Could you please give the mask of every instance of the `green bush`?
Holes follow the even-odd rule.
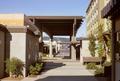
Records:
[[[104,68],[102,67],[97,67],[95,71],[95,75],[97,75],[102,76],[104,73]]]
[[[30,65],[29,70],[29,74],[32,75],[38,75],[40,72],[43,66],[43,63],[36,63],[32,65]]]
[[[23,66],[24,66],[23,62],[19,59],[15,57],[14,57],[10,59],[7,59],[6,62],[6,71],[9,75],[9,72],[11,77],[14,76],[19,77],[17,76],[22,75]]]
[[[112,63],[111,62],[107,62],[107,61],[103,63],[103,66],[106,67],[107,65],[107,67],[112,65]]]
[[[88,63],[87,65],[87,69],[96,69],[96,64],[94,63]]]

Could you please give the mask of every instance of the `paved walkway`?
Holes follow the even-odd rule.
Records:
[[[36,77],[28,77],[21,81],[106,81],[104,78],[100,77],[95,78],[92,70],[91,72],[85,69],[85,66],[84,66],[78,62],[77,61],[75,62],[68,60],[57,60],[53,59],[55,60],[44,60],[47,62],[45,67],[45,71],[41,73],[42,74]]]

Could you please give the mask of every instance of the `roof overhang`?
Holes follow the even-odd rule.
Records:
[[[64,35],[69,36],[73,34],[73,26],[75,23],[75,33],[76,33],[82,22],[84,17],[80,16],[28,16],[29,18],[38,28],[43,30],[43,32],[45,32],[49,35],[51,36],[56,35]]]
[[[120,0],[110,0],[108,4],[103,8],[102,12],[101,16],[102,14],[102,18],[108,18],[108,16],[114,16],[119,15],[120,11]]]

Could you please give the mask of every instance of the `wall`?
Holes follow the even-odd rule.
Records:
[[[89,46],[89,40],[82,40],[82,47],[80,49],[80,53],[81,57],[80,55],[80,61],[83,62],[83,57],[92,57],[90,53]],[[95,52],[95,57],[98,57],[97,50]],[[95,43],[97,44],[97,40]]]
[[[12,38],[10,42],[10,58],[15,57],[19,58],[20,59],[24,62],[25,62],[26,46],[26,33],[11,33],[12,37]]]
[[[15,57],[16,57],[24,62],[25,65],[26,57],[26,33],[11,33],[11,37],[10,46],[10,58]],[[23,74],[25,77],[26,73],[26,68],[24,68],[23,70]]]
[[[116,81],[120,81],[120,62],[116,62],[116,69],[115,67],[116,71],[116,72],[115,76],[116,75],[115,79],[116,77]]]
[[[81,54],[83,57],[91,57],[89,49],[89,40],[82,40],[82,43]]]
[[[5,69],[4,65],[5,59],[4,61],[5,51],[5,33],[2,31],[0,31],[0,77],[1,79],[4,75],[4,67]]]
[[[24,25],[24,14],[0,14],[0,24],[11,26],[19,26],[23,27]]]
[[[34,62],[38,60],[39,48],[39,37],[34,35],[32,32],[28,31],[26,37],[26,66],[27,70],[26,68],[27,72],[28,72],[29,65],[33,64]]]

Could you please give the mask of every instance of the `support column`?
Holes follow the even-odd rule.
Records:
[[[115,79],[116,75],[115,69],[116,71],[115,62],[115,56],[116,58],[115,51],[115,44],[116,40],[115,29],[115,20],[113,18],[112,23],[112,81],[116,81],[116,77]]]
[[[39,59],[41,60],[42,59],[43,51],[43,33],[42,28],[41,28],[39,41]]]
[[[70,59],[72,58],[71,55],[71,51],[72,53],[71,48],[72,47],[70,43],[70,50],[69,48],[70,52]],[[73,41],[71,39],[73,38],[70,36],[70,41]]]
[[[71,59],[75,61],[76,59],[76,48],[75,44],[72,44],[71,47]],[[72,36],[72,42],[76,41],[76,37]]]
[[[76,48],[75,44],[72,44],[71,47],[71,59],[75,61],[76,59]],[[73,27],[73,31],[71,41],[72,43],[76,41],[75,32],[76,23],[76,19],[74,19]]]
[[[49,57],[52,58],[53,58],[53,52],[52,45],[53,37],[51,35],[49,42]]]
[[[57,54],[58,52],[58,41],[56,44],[56,48],[55,49]]]

